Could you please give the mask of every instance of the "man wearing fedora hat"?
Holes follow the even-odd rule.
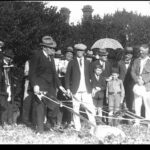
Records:
[[[107,58],[108,54],[107,50],[105,49],[99,49],[98,53],[99,55],[99,59],[91,63],[91,73],[93,74],[94,73],[94,69],[96,65],[101,65],[103,70],[102,75],[106,78],[110,77],[111,73],[111,65]]]
[[[91,94],[92,90],[90,79],[90,72],[89,68],[90,62],[84,58],[84,54],[86,49],[87,49],[87,46],[81,43],[73,45],[75,50],[76,50],[76,57],[72,60],[69,63],[67,69],[65,80],[65,85],[69,96],[70,95],[72,97],[73,103],[73,108],[75,112],[79,114],[79,109],[81,104],[88,108],[91,112],[90,114],[86,109],[86,112],[90,121],[94,124],[96,125],[95,117],[94,116],[95,112],[94,105],[93,103]],[[80,132],[81,128],[80,118],[74,114],[73,113],[73,117],[75,128],[78,132],[79,130]],[[91,127],[91,130],[90,132],[92,135],[93,131],[93,127]]]
[[[57,46],[56,43],[51,36],[44,36],[42,39],[42,43],[40,43],[41,47],[41,51],[39,51],[35,52],[35,53],[31,59],[30,64],[29,77],[31,84],[31,85],[33,88],[34,93],[37,94],[41,92],[39,91],[43,91],[47,92],[46,96],[51,97],[56,97],[56,89],[58,88],[65,92],[65,89],[62,87],[56,71],[53,55],[54,55],[56,46]],[[38,133],[42,133],[44,130],[44,121],[46,114],[45,115],[46,107],[47,107],[48,112],[50,111],[51,113],[47,113],[53,115],[49,118],[51,119],[56,117],[58,122],[56,123],[60,124],[61,120],[60,121],[61,117],[60,114],[59,105],[58,105],[51,101],[47,99],[43,98],[38,98],[35,103],[37,119],[37,131]],[[40,99],[40,103],[39,101]]]

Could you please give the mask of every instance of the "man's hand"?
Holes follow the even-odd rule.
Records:
[[[59,88],[63,93],[67,93],[67,92],[64,88],[63,86],[59,86]]]
[[[35,85],[33,89],[35,94],[41,93],[40,92],[40,87],[37,85]]]
[[[40,99],[38,100],[42,100],[42,96],[44,95],[40,94],[40,87],[37,85],[35,85],[33,91],[34,89],[34,94],[38,96],[37,97]]]
[[[67,89],[67,95],[70,97],[72,97],[72,93],[71,93],[70,89]]]
[[[144,83],[144,80],[143,82],[142,78],[139,78],[138,80],[138,84],[141,85],[145,84]]]
[[[94,88],[98,91],[100,91],[102,89],[99,87]]]
[[[94,97],[96,92],[95,88],[93,88],[92,91],[92,97]]]
[[[67,69],[63,67],[62,69],[61,67],[61,72],[63,73],[67,73],[66,72]]]
[[[106,79],[107,83],[108,82],[112,80],[112,76],[111,76],[107,78]]]

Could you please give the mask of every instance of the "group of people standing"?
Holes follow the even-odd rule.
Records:
[[[64,104],[71,107],[74,112],[80,114],[80,107],[83,107],[87,115],[89,120],[93,125],[97,124],[95,117],[97,114],[102,118],[104,114],[103,110],[107,108],[108,114],[111,116],[119,110],[122,103],[126,103],[128,110],[134,112],[141,117],[141,112],[142,100],[145,105],[145,117],[149,119],[150,104],[149,100],[150,96],[149,94],[150,88],[149,46],[146,44],[139,46],[140,55],[135,59],[133,53],[134,51],[132,47],[126,47],[124,50],[124,54],[121,58],[117,60],[110,56],[109,52],[105,49],[100,49],[98,48],[93,50],[94,53],[90,59],[87,54],[87,46],[82,43],[75,44],[73,47],[69,46],[65,51],[65,57],[62,58],[56,51],[57,44],[51,36],[43,36],[40,45],[40,50],[35,51],[30,60],[26,61],[24,72],[25,82],[24,86],[23,107],[22,119],[25,124],[28,125],[32,123],[36,128],[37,133],[43,133],[45,129],[45,126],[50,129],[54,128],[61,129],[63,123],[68,125],[73,125],[76,131],[81,131],[82,124],[81,124],[79,116],[73,113],[73,115],[66,107],[60,107],[59,101],[71,101],[70,105],[66,103]],[[90,133],[93,134],[95,128],[91,126]],[[44,93],[46,97],[43,97],[41,93]],[[142,91],[138,89],[142,89],[143,93],[136,91]],[[53,99],[56,103],[50,100]],[[107,121],[103,119],[104,122]]]

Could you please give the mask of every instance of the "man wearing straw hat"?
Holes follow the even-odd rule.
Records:
[[[87,46],[81,43],[73,45],[75,50],[76,50],[76,56],[73,60],[69,62],[65,79],[65,85],[69,96],[70,95],[71,95],[73,100],[73,108],[75,112],[79,114],[79,109],[81,104],[85,106],[89,111],[86,110],[86,112],[91,123],[92,123],[95,125],[96,125],[95,116],[94,118],[95,111],[93,103],[91,94],[92,90],[90,80],[90,75],[89,68],[90,62],[84,58],[84,54],[86,49],[87,49]],[[76,115],[74,113],[73,117],[75,128],[80,134],[81,127],[80,118]],[[93,134],[94,130],[94,129],[95,128],[91,127],[90,133]]]

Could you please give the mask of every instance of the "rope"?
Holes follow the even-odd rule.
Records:
[[[46,98],[50,100],[55,103],[60,105],[60,107],[64,107],[68,109],[72,112],[79,116],[81,119],[85,120],[93,126],[93,125],[89,120],[75,112],[73,109],[73,108],[67,106],[63,104],[61,103],[63,102],[58,101],[60,102],[55,101],[52,99],[48,97],[41,93],[38,95],[41,95]],[[121,117],[117,118],[119,117],[110,116],[106,116],[102,115],[104,116],[101,117],[111,119],[122,120],[126,120],[130,121],[133,120],[131,121],[136,120],[145,121],[149,121],[149,123],[140,122],[140,124],[149,124],[150,122],[150,120],[144,119],[145,118],[139,119],[135,118],[129,119]],[[80,111],[79,112],[87,114],[85,113],[87,112]],[[107,113],[109,113],[103,110],[101,111]],[[96,116],[100,117],[102,116],[97,115],[93,115]],[[132,116],[130,115],[130,117],[134,117]],[[138,117],[140,117],[139,115]]]

